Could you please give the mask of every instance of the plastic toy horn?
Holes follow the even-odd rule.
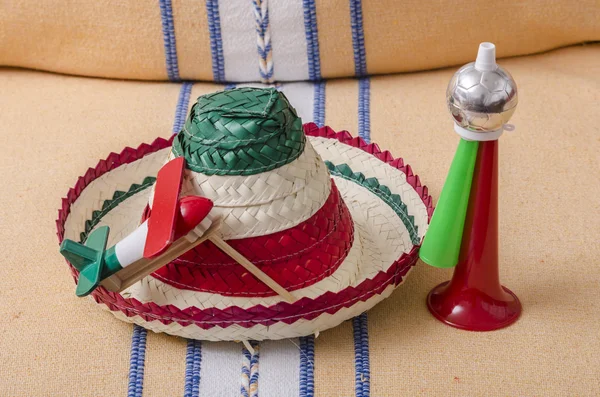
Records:
[[[451,280],[435,287],[428,296],[428,308],[435,317],[449,325],[466,330],[486,331],[505,327],[517,320],[521,311],[521,305],[515,294],[500,285],[498,267],[498,139],[505,129],[510,129],[506,124],[516,109],[517,101],[517,87],[511,75],[495,63],[495,46],[491,43],[481,43],[476,62],[468,64],[459,69],[452,78],[447,90],[447,103],[455,124],[454,128],[461,138],[428,230],[420,251],[420,258],[426,263],[435,267],[448,268],[458,265]]]
[[[425,239],[420,250],[420,258],[429,265],[442,268],[447,268],[456,266],[461,245],[464,225],[467,210],[478,147],[478,142],[461,139],[449,171],[446,181],[435,210]]]

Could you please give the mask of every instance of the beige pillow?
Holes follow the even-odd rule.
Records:
[[[263,0],[267,8],[255,10],[250,0],[161,0],[151,1],[125,0],[117,2],[108,0],[82,1],[49,0],[34,2],[7,0],[0,3],[0,65],[39,69],[62,73],[117,78],[160,80],[282,81],[424,70],[465,63],[474,59],[478,43],[485,40],[496,43],[499,57],[528,54],[586,41],[600,40],[600,3],[596,0],[561,0],[550,3],[542,0],[469,1],[363,0],[328,0]],[[261,46],[267,49],[261,57],[257,48]],[[267,16],[270,23],[261,25]]]

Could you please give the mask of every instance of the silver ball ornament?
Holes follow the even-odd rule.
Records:
[[[501,130],[511,117],[516,109],[518,99],[516,83],[510,74],[495,63],[495,46],[490,43],[481,43],[476,61],[463,66],[454,74],[447,88],[446,97],[448,108],[456,124],[461,127],[471,131],[484,133]]]

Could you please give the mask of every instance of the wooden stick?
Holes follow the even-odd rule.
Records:
[[[251,262],[236,250],[216,235],[214,235],[209,238],[215,245],[241,265],[253,275],[261,281],[287,301],[291,303],[295,302],[297,299],[293,295]]]
[[[297,300],[293,295],[227,243],[219,237],[216,233],[221,227],[220,221],[217,220],[208,228],[204,234],[193,242],[189,242],[187,238],[183,237],[174,242],[164,253],[153,259],[149,259],[143,258],[131,264],[115,274],[102,281],[101,285],[111,292],[121,292],[144,277],[164,266],[208,239],[262,282],[287,301],[292,303]]]
[[[101,281],[100,285],[104,286],[107,290],[115,292],[121,292],[120,288],[122,283],[120,279],[114,275],[113,275]]]
[[[255,350],[254,349],[251,345],[248,340],[242,340],[241,342],[251,355],[253,355],[255,354]]]
[[[120,292],[132,285],[144,277],[164,266],[208,239],[220,228],[220,222],[214,222],[201,237],[190,243],[185,236],[180,238],[176,241],[162,254],[155,258],[149,259],[143,258],[131,264],[112,276],[104,280],[101,284],[108,290],[114,292]]]

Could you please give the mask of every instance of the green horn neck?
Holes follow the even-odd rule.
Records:
[[[432,266],[442,268],[454,267],[458,262],[465,220],[478,148],[478,141],[467,141],[461,138],[442,191],[420,250],[420,259]]]

